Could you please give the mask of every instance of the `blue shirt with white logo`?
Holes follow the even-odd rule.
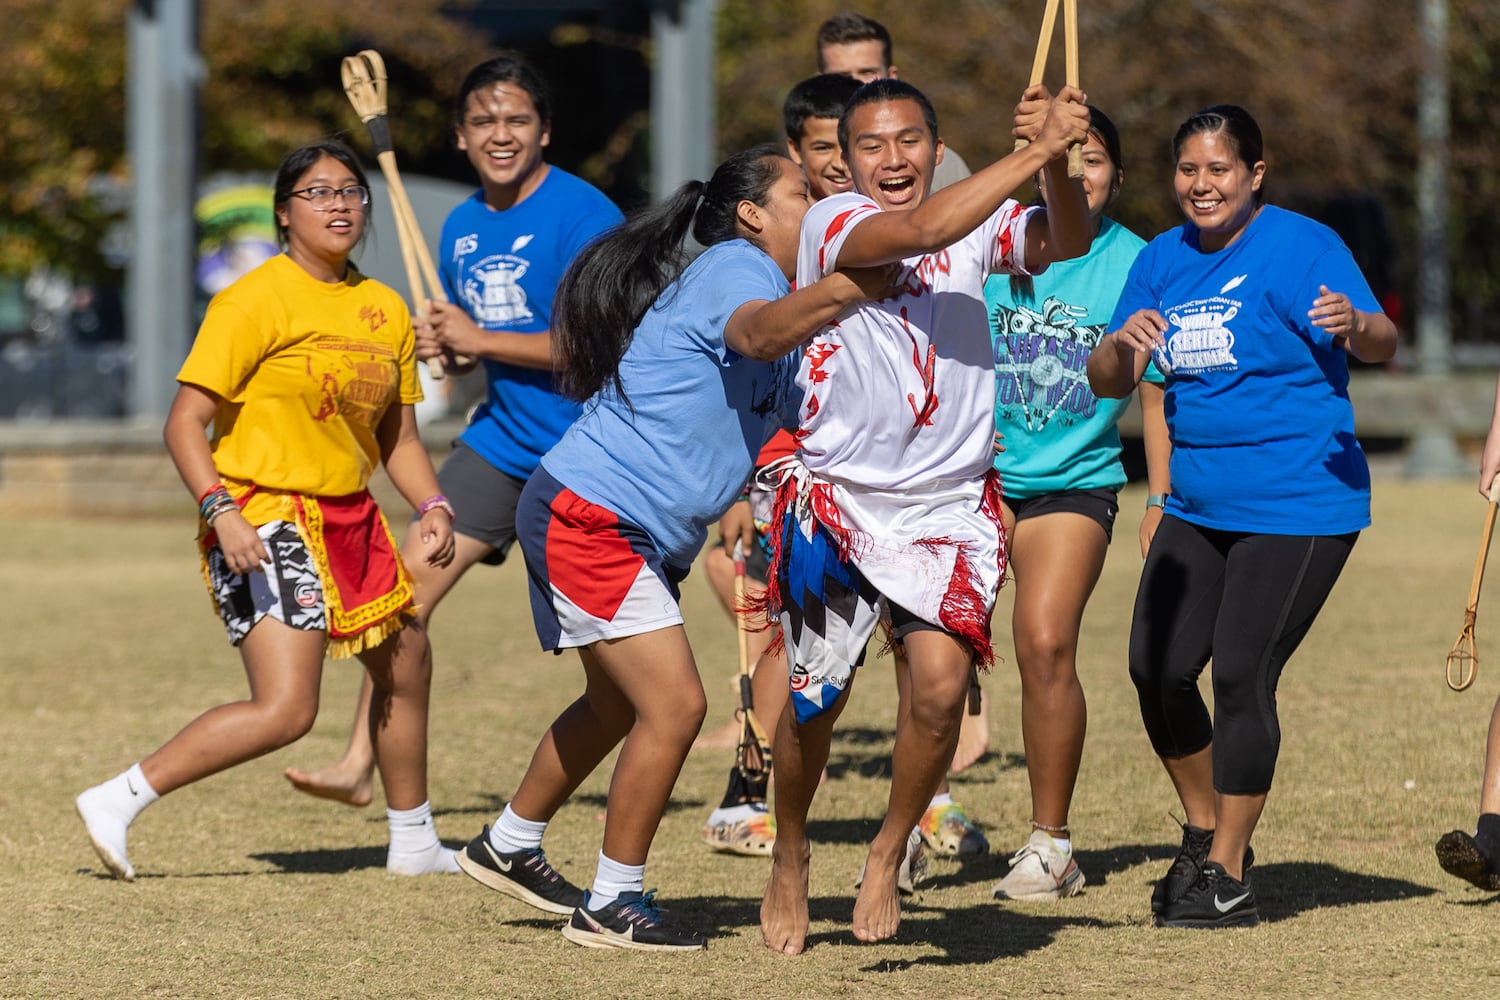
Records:
[[[1189,223],[1158,236],[1137,256],[1110,325],[1117,330],[1136,310],[1154,308],[1169,322],[1165,349],[1155,352],[1155,362],[1166,376],[1165,415],[1172,442],[1170,513],[1202,526],[1232,531],[1326,536],[1359,531],[1370,524],[1370,481],[1366,459],[1355,437],[1346,352],[1307,317],[1321,285],[1348,296],[1355,308],[1374,313],[1380,308],[1347,248],[1330,228],[1294,213],[1266,205],[1229,246],[1212,253],[1198,249],[1198,229]]]
[[[571,261],[584,246],[622,220],[620,211],[604,194],[586,182],[552,165],[542,183],[525,199],[506,210],[494,210],[485,203],[482,190],[455,208],[446,219],[439,244],[441,280],[451,300],[461,305],[482,329],[540,334],[549,331],[555,290]],[[551,372],[483,359],[488,394],[459,438],[496,468],[524,480],[580,412],[580,406],[557,393]]]

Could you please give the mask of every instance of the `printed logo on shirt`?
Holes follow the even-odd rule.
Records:
[[[997,379],[997,403],[1000,419],[1024,423],[1030,432],[1040,431],[1055,419],[1065,427],[1094,416],[1099,402],[1087,383],[1086,360],[1105,332],[1104,327],[1078,325],[1088,310],[1049,296],[1038,310],[1021,304],[1013,308],[998,306],[992,319],[998,333],[994,342],[994,360]]]
[[[1234,335],[1228,326],[1242,308],[1241,302],[1219,295],[1174,306],[1163,311],[1173,329],[1168,331],[1165,347],[1152,352],[1160,370],[1177,375],[1236,370],[1239,364],[1233,353]]]
[[[469,234],[458,238],[454,242],[452,260],[457,263],[464,257],[478,249],[478,234]]]
[[[367,304],[360,309],[358,315],[361,320],[368,324],[371,333],[375,333],[388,322],[385,312],[377,307]]]
[[[492,329],[523,324],[534,319],[525,290],[519,283],[520,278],[529,270],[530,262],[509,253],[491,256],[468,266],[460,292],[467,310],[481,326]]]

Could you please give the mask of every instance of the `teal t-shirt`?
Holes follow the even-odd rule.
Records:
[[[1106,217],[1086,256],[1053,264],[1031,280],[1029,288],[1007,276],[991,276],[984,285],[997,381],[995,420],[1005,448],[995,459],[1006,497],[1025,499],[1069,490],[1118,489],[1126,483],[1117,424],[1130,399],[1098,399],[1087,384],[1086,363],[1091,350],[1105,335],[1127,275],[1145,241]],[[1149,366],[1146,380],[1161,382],[1161,375]]]

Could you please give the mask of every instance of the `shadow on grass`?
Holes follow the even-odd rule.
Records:
[[[1439,890],[1404,880],[1348,871],[1323,862],[1288,862],[1254,866],[1252,877],[1262,921],[1273,922],[1288,919],[1306,911],[1361,904],[1390,902],[1435,895]]]
[[[1105,928],[1113,925],[1096,918],[1040,916],[988,904],[960,907],[932,907],[903,899],[901,925],[895,940],[864,946],[869,949],[871,962],[860,969],[865,972],[898,972],[918,966],[970,965],[1023,956],[1049,945],[1060,931],[1069,927]],[[673,909],[681,909],[688,920],[718,935],[747,931],[758,934],[759,900],[727,897],[691,897],[674,901]],[[836,930],[815,930],[807,937],[807,949],[814,951],[821,945],[857,945],[850,929],[854,901],[852,896],[815,897],[809,900],[809,918],[814,927],[827,922],[839,925]],[[942,954],[905,958],[882,957],[882,950],[894,947],[904,950],[916,945],[937,949]]]
[[[827,767],[830,780],[836,780],[852,774],[871,779],[889,779],[891,772],[891,751],[895,731],[882,727],[852,726],[835,729]],[[959,775],[951,776],[954,783],[980,783],[992,781],[997,773],[1025,767],[1025,755],[1015,752],[988,752]]]
[[[252,859],[273,865],[280,870],[269,874],[339,874],[367,868],[384,868],[386,860],[386,847],[359,847],[259,853],[250,855]]]
[[[1109,876],[1143,864],[1160,863],[1161,868],[1146,875],[1141,883],[1148,894],[1158,878],[1165,874],[1166,868],[1177,855],[1179,844],[1163,843],[1119,845],[1101,850],[1076,850],[1075,855],[1078,864],[1085,874],[1088,886],[1098,887],[1108,884]]]

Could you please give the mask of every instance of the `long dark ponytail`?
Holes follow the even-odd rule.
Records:
[[[723,161],[708,182],[688,181],[663,202],[635,214],[580,252],[558,286],[553,312],[552,344],[557,381],[562,394],[582,402],[609,385],[624,399],[618,372],[620,361],[644,315],[685,269],[691,255],[684,244],[689,231],[702,247],[748,235],[739,224],[737,207],[744,199],[763,206],[781,171],[776,161],[786,154],[769,144],[750,148]]]

